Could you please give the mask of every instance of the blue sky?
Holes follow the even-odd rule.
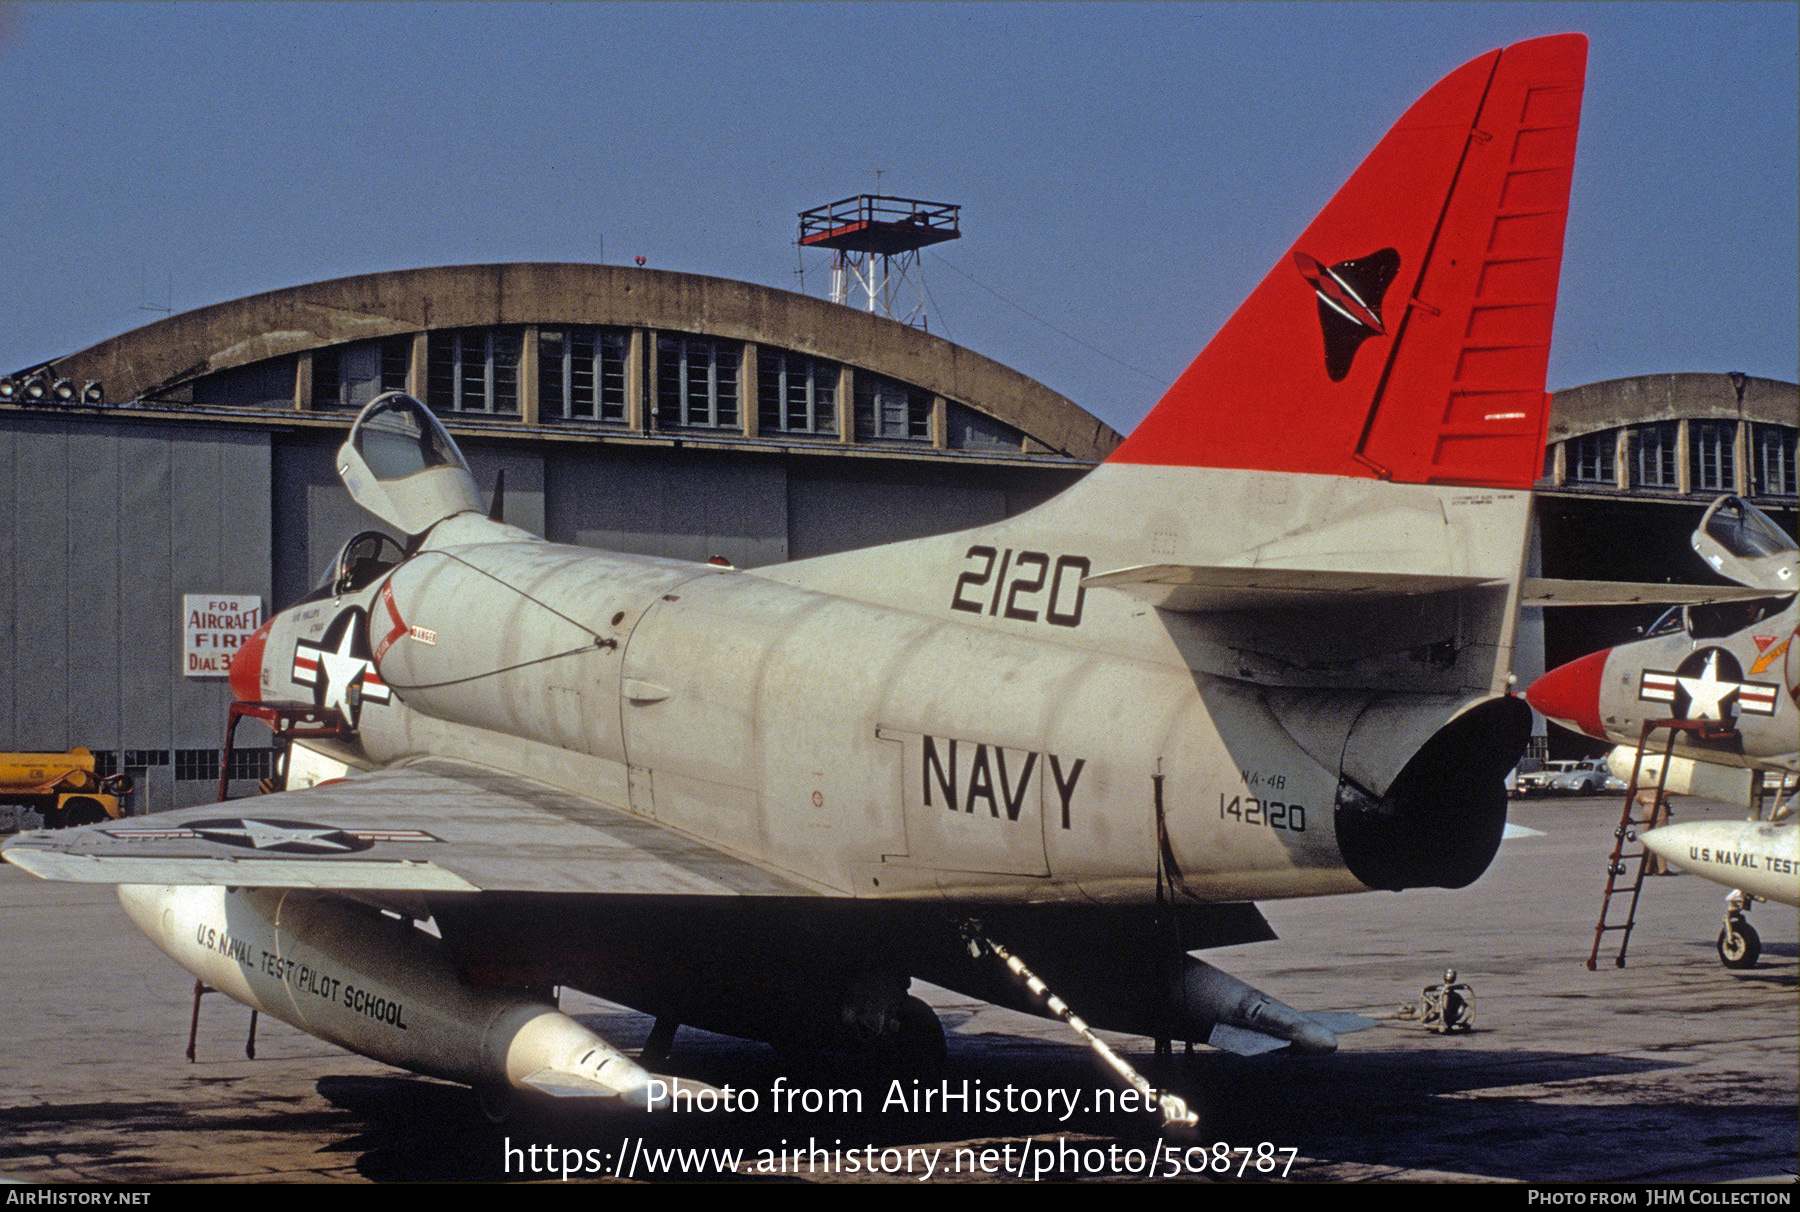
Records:
[[[856,192],[882,191],[963,204],[963,238],[926,254],[932,329],[1059,389],[1122,430],[1135,423],[1410,102],[1459,63],[1512,40],[1574,29],[1593,42],[1550,386],[1662,371],[1716,370],[1798,379],[1800,37],[1797,4],[1163,4],[345,5],[0,4],[0,123],[10,174],[0,221],[0,370],[64,354],[177,310],[340,275],[425,265],[525,260],[628,261],[796,288],[795,212]],[[824,293],[825,257],[806,254],[808,293]]]

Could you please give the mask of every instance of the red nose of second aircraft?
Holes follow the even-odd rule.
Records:
[[[236,700],[249,702],[262,700],[261,678],[265,644],[273,623],[270,619],[251,635],[232,657],[228,672],[229,685]]]
[[[1611,650],[1607,649],[1586,656],[1552,670],[1533,682],[1526,692],[1527,701],[1542,714],[1591,736],[1604,739],[1606,735],[1601,719],[1599,705],[1601,683],[1607,659]]]

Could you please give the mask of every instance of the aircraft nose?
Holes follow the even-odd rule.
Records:
[[[1533,682],[1526,692],[1526,700],[1542,714],[1596,738],[1605,739],[1606,733],[1600,718],[1599,704],[1601,680],[1611,648],[1586,656],[1552,670]]]
[[[1640,836],[1643,846],[1653,854],[1670,861],[1679,861],[1687,858],[1686,847],[1697,831],[1692,828],[1693,822],[1685,825],[1672,825],[1647,831]]]
[[[261,701],[261,676],[265,644],[273,623],[271,619],[254,632],[231,658],[228,675],[229,684],[235,698],[242,702]]]

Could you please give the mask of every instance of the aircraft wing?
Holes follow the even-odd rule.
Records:
[[[1770,597],[1770,591],[1732,586],[1621,582],[1542,578],[1524,578],[1521,585],[1520,606],[1588,606],[1646,604],[1700,604]]]
[[[22,834],[4,846],[5,859],[43,878],[101,883],[454,892],[492,891],[685,896],[814,895],[816,891],[607,805],[524,779],[442,760],[429,760],[294,791],[70,829]]]

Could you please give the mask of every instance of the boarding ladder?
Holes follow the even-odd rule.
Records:
[[[221,750],[217,802],[226,802],[238,723],[246,717],[266,723],[277,740],[342,738],[353,735],[355,731],[337,709],[296,702],[268,701],[235,701],[230,704],[224,746]],[[282,773],[273,789],[279,790],[286,777]]]
[[[1615,967],[1625,967],[1626,952],[1651,853],[1641,845],[1638,832],[1654,823],[1657,804],[1662,803],[1675,739],[1680,732],[1693,733],[1697,739],[1712,741],[1723,739],[1736,733],[1729,722],[1714,720],[1650,719],[1642,725],[1615,839],[1607,864],[1607,876],[1592,948],[1584,967],[1595,971],[1602,942],[1607,932],[1620,932]],[[1657,774],[1655,794],[1648,808],[1648,817],[1634,817],[1645,750],[1653,734],[1662,729],[1668,733]],[[1613,898],[1630,894],[1622,921],[1609,921]],[[1629,875],[1630,883],[1622,882]]]

